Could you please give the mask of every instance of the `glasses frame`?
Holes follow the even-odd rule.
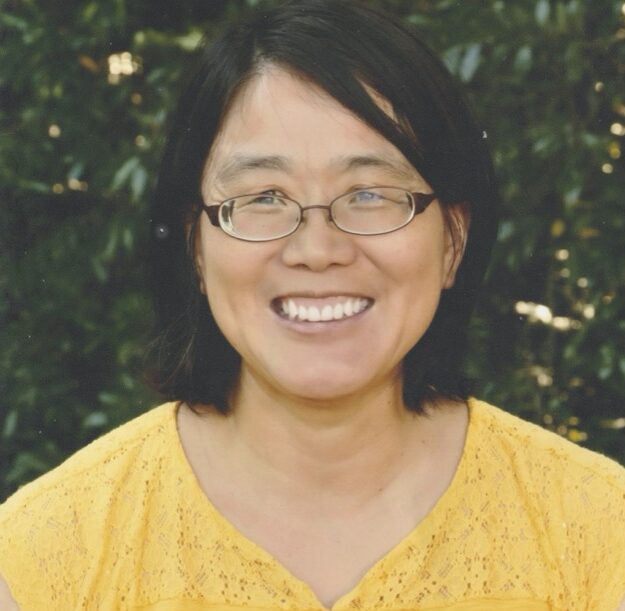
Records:
[[[329,219],[339,230],[351,235],[368,236],[390,234],[406,226],[418,215],[424,212],[427,208],[437,197],[435,193],[429,193],[413,192],[399,187],[383,185],[376,185],[365,188],[355,189],[342,194],[335,198],[327,205],[321,205],[303,206],[295,200],[285,196],[280,197],[297,205],[300,211],[297,225],[290,231],[276,237],[257,239],[241,237],[229,231],[221,222],[221,208],[240,197],[249,197],[259,195],[266,195],[266,192],[243,194],[235,196],[214,204],[207,204],[201,200],[202,209],[207,215],[212,225],[218,227],[228,235],[236,239],[249,242],[267,242],[277,240],[291,235],[297,231],[304,219],[304,212],[313,209],[324,209],[328,211]],[[402,191],[409,195],[412,207],[411,215],[402,225],[387,231],[372,233],[361,233],[347,230],[341,227],[335,220],[332,214],[332,207],[336,201],[350,194],[377,188],[390,188]]]

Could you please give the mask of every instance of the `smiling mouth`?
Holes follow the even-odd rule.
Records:
[[[351,318],[370,308],[373,304],[373,299],[366,297],[353,297],[338,296],[330,298],[300,298],[294,297],[276,298],[271,303],[272,309],[281,317],[291,321],[310,322],[329,322]]]

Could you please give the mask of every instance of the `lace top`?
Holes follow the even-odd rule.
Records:
[[[176,427],[176,403],[166,403],[133,420],[81,450],[56,469],[20,490],[0,507],[0,569],[22,611],[115,610],[262,610],[321,611],[323,607],[309,587],[286,570],[276,559],[244,536],[214,508],[201,490],[182,449]],[[451,484],[427,517],[402,541],[373,565],[355,588],[335,602],[334,611],[355,609],[502,610],[614,611],[625,592],[625,470],[616,463],[483,402],[469,400],[469,427],[463,454]]]

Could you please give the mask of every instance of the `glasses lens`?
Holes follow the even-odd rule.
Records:
[[[414,212],[414,206],[411,194],[401,189],[386,187],[378,187],[351,192],[334,201],[332,208],[332,213],[335,224],[341,229],[348,232],[364,235],[373,235],[389,232],[404,226],[412,219]]]
[[[300,207],[293,200],[269,193],[241,196],[228,201],[220,210],[220,221],[224,229],[233,236],[246,240],[257,241],[274,239],[290,234],[299,224]]]

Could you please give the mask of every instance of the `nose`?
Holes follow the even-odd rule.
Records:
[[[285,264],[292,267],[303,266],[313,271],[320,272],[334,265],[346,266],[353,262],[356,256],[357,249],[354,237],[338,229],[331,220],[329,207],[317,205],[304,207],[302,222],[298,228],[292,235],[287,237],[282,254],[282,259]]]

